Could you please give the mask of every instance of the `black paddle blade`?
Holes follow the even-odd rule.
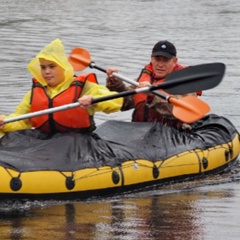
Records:
[[[221,63],[209,63],[205,64],[190,66],[182,70],[171,73],[161,85],[161,89],[163,89],[168,92],[172,94],[185,94],[213,88],[217,86],[221,81],[224,75],[225,71],[225,64]]]

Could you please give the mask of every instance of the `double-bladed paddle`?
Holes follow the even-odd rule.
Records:
[[[176,71],[170,74],[165,80],[161,88],[168,92],[172,94],[185,94],[213,88],[217,86],[221,81],[224,75],[225,71],[225,64],[221,63],[209,63],[205,64],[202,64],[188,67],[180,71]],[[85,49],[81,48],[74,48],[70,54],[69,61],[72,65],[75,71],[81,71],[87,67],[94,68],[99,70],[106,73],[106,70],[98,66],[93,62],[91,61],[91,57],[89,52]],[[132,80],[114,72],[112,75],[121,79],[127,82],[136,86],[136,81]]]
[[[195,97],[191,96],[187,96],[180,99],[178,99],[169,96],[165,99],[173,104],[173,113],[175,117],[184,122],[189,123],[193,122],[203,117],[206,111],[209,111],[209,106],[204,103],[198,101],[199,99]],[[4,124],[25,119],[27,119],[43,115],[61,111],[81,106],[79,102],[68,104],[57,107],[47,109],[19,116],[14,117],[12,118],[4,119]],[[153,91],[162,88],[162,84],[152,85],[148,87],[144,87],[135,89],[114,94],[97,98],[92,100],[92,104],[93,104],[114,99],[140,93]],[[195,102],[196,100],[198,105],[199,109],[195,107]]]
[[[214,87],[218,85],[221,81],[224,75],[225,69],[225,65],[222,63],[208,63],[210,64],[205,64],[193,66],[186,68],[182,70],[171,73],[161,85],[162,86],[156,89],[163,89],[168,92],[172,94],[185,94],[202,90],[206,90]],[[203,117],[210,109],[209,105],[200,99],[192,96],[188,96],[180,99],[177,99],[159,91],[154,91],[154,87],[150,90],[156,95],[172,103],[173,107],[173,115],[177,118],[184,122],[193,122]],[[69,61],[72,65],[75,71],[81,71],[87,67],[94,68],[106,73],[106,70],[96,65],[94,61],[92,63],[90,53],[86,49],[80,48],[74,48],[70,54]],[[120,74],[114,72],[112,75],[135,86],[139,86],[139,83]]]
[[[127,91],[111,95],[93,99],[92,104],[117,98],[131,95],[139,93],[154,91],[158,89],[164,89],[173,94],[183,94],[212,88],[218,85],[222,80],[225,70],[225,65],[222,63],[212,63],[208,64],[198,65],[189,67],[180,71],[169,74],[164,83],[159,84]],[[191,96],[187,96],[179,99],[160,93],[164,99],[173,104],[173,115],[180,120],[187,123],[193,122],[203,117],[211,108],[206,103],[195,97]],[[70,55],[69,59],[75,71],[80,71],[89,66],[105,72],[106,71],[96,66],[91,60],[89,52],[84,49],[77,48],[73,50]],[[31,118],[60,111],[66,110],[81,106],[78,102],[57,107],[26,114],[4,120],[4,124],[12,122]],[[114,73],[115,76],[127,81],[127,78],[120,75],[121,74]]]

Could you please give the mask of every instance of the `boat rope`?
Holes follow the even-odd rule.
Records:
[[[112,169],[106,171],[105,169],[103,173],[101,170],[102,169],[95,169],[93,172],[89,173],[77,178],[74,178],[75,182],[76,181],[83,179],[89,178],[100,175],[103,175],[107,173],[112,173]]]
[[[20,178],[21,174],[21,172],[18,172],[18,176],[16,177],[14,177],[6,167],[4,167],[5,171],[9,174],[10,177],[11,175],[11,178]]]

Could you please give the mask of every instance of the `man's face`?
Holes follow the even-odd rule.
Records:
[[[153,69],[153,71],[156,77],[157,78],[161,79],[162,78],[166,78],[173,70],[173,69],[177,62],[177,57],[172,57],[174,58],[169,59],[163,56],[158,56],[154,57],[151,57],[151,61]]]

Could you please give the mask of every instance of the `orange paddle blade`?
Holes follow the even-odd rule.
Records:
[[[89,52],[86,50],[82,48],[74,48],[70,54],[70,55],[68,59],[71,65],[73,66],[75,72],[76,71],[81,71],[90,65],[91,61],[91,57]]]
[[[191,123],[196,121],[200,119],[206,115],[210,110],[210,106],[199,98],[192,96],[185,96],[184,98],[178,99],[171,97],[170,96],[169,102],[173,104],[173,115],[177,118],[183,122],[187,123]]]

